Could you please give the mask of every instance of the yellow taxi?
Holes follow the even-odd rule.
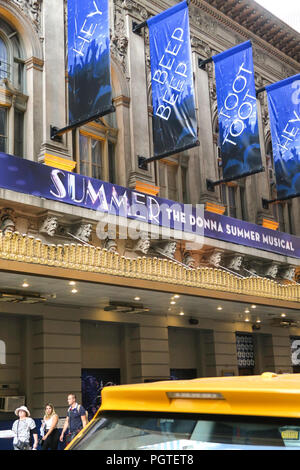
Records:
[[[285,450],[300,449],[300,374],[279,374],[266,372],[259,376],[204,378],[181,381],[170,381],[107,387],[102,390],[102,405],[92,420],[68,446],[67,450],[198,450],[233,450],[237,449],[254,450]]]

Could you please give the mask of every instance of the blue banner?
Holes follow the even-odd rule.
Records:
[[[197,206],[187,205],[141,193],[134,190],[59,169],[3,153],[0,153],[0,187],[17,192],[89,209],[102,213],[125,217],[132,220],[177,230],[187,233],[200,235],[206,237],[268,251],[295,258],[300,258],[300,238],[286,233],[281,233],[244,221],[204,211]]]
[[[291,197],[300,196],[300,73],[282,81],[266,87],[268,99],[272,141],[274,165],[276,177],[277,193],[278,199],[285,199]]]
[[[219,139],[221,151],[223,174],[224,179],[231,180],[259,172],[263,170],[260,148],[258,126],[254,72],[251,41],[246,42],[217,55],[213,57],[215,68],[219,122]]]
[[[164,156],[173,154],[185,149],[198,145],[192,66],[189,25],[189,15],[187,3],[184,1],[148,20],[150,44],[150,53],[152,85],[153,119],[153,140],[155,156]]]
[[[110,56],[109,21],[108,0],[68,0],[68,69],[69,125],[74,125],[86,122],[91,121],[112,111],[112,93],[110,71]]]

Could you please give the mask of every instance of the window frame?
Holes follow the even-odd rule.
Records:
[[[80,128],[75,130],[75,156],[77,173],[81,174],[83,161],[87,164],[88,172],[85,176],[92,178],[93,172],[93,167],[98,166],[93,164],[92,157],[92,140],[94,140],[101,143],[102,147],[102,167],[103,175],[101,175],[101,180],[115,183],[116,177],[116,157],[115,153],[117,141],[118,130],[109,126],[102,117],[96,122],[94,121]],[[88,141],[88,153],[86,161],[82,159],[80,153],[80,135],[87,137]],[[110,165],[109,144],[114,145],[114,161]],[[114,169],[113,174],[112,173],[112,168]]]

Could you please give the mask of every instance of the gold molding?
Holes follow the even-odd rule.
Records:
[[[17,232],[0,233],[0,259],[76,270],[80,272],[100,273],[120,278],[154,281],[183,287],[208,289],[216,291],[216,297],[222,293],[250,296],[282,301],[286,303],[300,303],[300,285],[296,284],[283,285],[267,278],[241,278],[220,269],[204,267],[199,267],[195,269],[190,269],[170,260],[157,258],[141,257],[131,259],[95,246],[86,246],[79,244],[66,244],[62,245],[46,244],[32,236],[22,235]]]
[[[54,155],[46,153],[44,157],[44,163],[48,166],[49,166],[72,172],[76,166],[76,161],[71,160]]]
[[[263,218],[262,226],[269,229],[273,230],[277,230],[279,226],[279,223],[275,221],[269,219]]]
[[[152,184],[147,183],[142,181],[137,180],[135,184],[135,190],[140,192],[145,193],[150,195],[155,196],[157,195],[160,189],[160,188]]]

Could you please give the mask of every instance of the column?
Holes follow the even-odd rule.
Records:
[[[133,328],[130,343],[130,362],[131,376],[130,378],[132,383],[139,383],[148,380],[160,380],[170,378],[169,358],[168,335],[168,329],[164,322],[154,321],[153,317],[149,317],[148,324],[139,325]]]
[[[132,25],[133,21],[140,22],[128,14],[126,16],[126,23],[128,42],[128,63],[130,80],[129,84],[130,90],[130,126],[131,148],[131,172],[130,185],[133,186],[136,179],[141,179],[150,182],[154,182],[154,165],[149,165],[147,171],[138,169],[138,155],[146,158],[150,157],[149,153],[150,149],[149,140],[148,107],[146,70],[145,59],[145,48],[143,31],[140,35],[132,32]]]
[[[214,181],[218,180],[217,163],[213,141],[212,123],[209,88],[209,78],[206,70],[199,69],[198,64],[199,55],[193,52],[193,59],[195,74],[195,95],[197,114],[197,118],[199,130],[200,147],[193,150],[197,152],[200,170],[195,174],[197,183],[196,187],[198,187],[197,202],[199,202],[199,198],[201,193],[201,202],[205,202],[208,200],[212,200],[216,201],[218,198],[218,190],[211,192],[207,192],[206,178]]]
[[[67,407],[67,395],[70,393],[75,393],[79,403],[81,399],[81,338],[80,321],[67,318],[44,317],[46,318],[34,320],[32,375],[32,410],[35,417],[42,416],[44,405],[48,402],[52,402],[59,416],[65,416]]]
[[[233,371],[235,375],[238,375],[237,353],[236,350],[236,336],[234,331],[232,331],[232,325],[229,323],[216,322],[216,325],[213,332],[214,336],[215,359],[216,365],[216,376],[221,376],[223,370],[229,370]]]
[[[290,331],[283,328],[277,328],[273,330],[272,340],[273,348],[273,352],[275,371],[277,373],[292,373],[291,352],[290,335]]]

